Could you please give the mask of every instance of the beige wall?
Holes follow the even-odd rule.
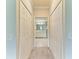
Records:
[[[50,10],[49,8],[50,14],[51,14],[60,2],[62,0],[50,0]]]
[[[49,13],[49,12],[48,8],[34,8],[34,16],[39,17],[48,17]]]
[[[32,9],[31,11],[32,8],[30,3],[29,0],[28,1],[26,0],[27,2],[27,4],[25,4],[24,0],[22,1],[20,1],[21,2],[17,4],[17,59],[28,59],[30,54],[33,47],[33,21],[32,16],[33,18],[32,13]],[[18,3],[19,1],[19,0],[17,1]],[[30,8],[30,9],[29,10],[29,8]]]
[[[44,17],[48,17],[49,13],[49,12],[48,8],[34,8],[34,17]],[[49,36],[48,38],[40,39],[38,39],[34,38],[34,47],[48,47],[49,45]],[[34,29],[34,34],[36,32]],[[34,19],[35,19],[36,18],[34,18]],[[48,19],[49,21],[49,18]]]
[[[63,17],[62,10],[64,10],[62,9],[62,1],[59,4],[57,3],[59,0],[56,0],[56,2],[55,2],[56,4],[55,5],[58,5],[57,8],[55,9],[56,6],[54,6],[53,5],[51,6],[50,11],[52,11],[50,12],[50,41],[49,42],[50,42],[50,45],[49,46],[50,46],[50,48],[52,50],[53,55],[54,55],[55,59],[63,59],[63,27],[62,26],[63,26],[63,19],[62,18]],[[53,2],[54,3],[54,2]],[[54,12],[53,11],[54,11]],[[53,12],[53,13],[52,12]],[[52,14],[51,13],[52,13]]]
[[[30,12],[33,13],[33,12],[32,9],[33,11],[32,5],[32,3],[33,5],[32,0],[22,0],[27,7]]]

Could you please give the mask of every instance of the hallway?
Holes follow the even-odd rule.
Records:
[[[64,59],[64,39],[65,23],[65,19],[64,14],[65,16],[65,9],[64,11],[65,5],[65,0],[16,0],[17,14],[16,12],[17,18],[16,22],[17,20],[17,59]]]

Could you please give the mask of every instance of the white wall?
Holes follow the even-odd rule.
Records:
[[[6,0],[6,59],[16,59],[16,0]]]
[[[26,0],[27,1],[27,5],[25,1],[25,0],[19,2],[21,3],[19,4],[17,4],[17,52],[16,50],[17,54],[17,59],[29,59],[29,57],[33,48],[33,21],[32,16],[33,18],[32,12],[32,8],[31,4],[29,0]],[[18,3],[19,1],[20,0],[17,1]],[[19,8],[18,9],[18,7],[19,7]]]
[[[34,17],[48,17],[49,13],[49,12],[48,8],[34,8]],[[34,47],[48,47],[49,45],[49,38],[39,39],[34,38]],[[49,21],[49,18],[48,19]],[[35,30],[34,31],[35,33]]]
[[[52,5],[51,5],[51,8],[50,8],[50,30],[49,31],[50,31],[50,35],[49,36],[50,36],[50,39],[49,40],[51,41],[49,43],[50,45],[49,46],[50,46],[50,48],[53,54],[55,59],[64,59],[62,58],[63,55],[62,55],[62,52],[63,50],[62,50],[62,46],[64,45],[62,43],[63,43],[63,27],[62,27],[63,26],[63,19],[62,19],[62,1],[61,2],[59,0],[55,0],[55,2],[53,1]],[[56,4],[54,5],[54,3]],[[60,2],[60,3],[59,3]],[[53,12],[53,13],[52,12]]]
[[[72,59],[72,0],[67,0],[65,1],[66,7],[65,11],[66,9],[66,16],[65,14],[66,19],[65,23],[66,21],[66,47],[65,52],[66,56],[65,54],[66,58],[67,59]]]

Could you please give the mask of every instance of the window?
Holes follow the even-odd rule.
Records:
[[[36,33],[35,37],[38,38],[47,38],[48,37],[47,33],[48,35],[47,31],[48,33],[47,22],[47,17],[36,17],[35,20],[35,35]]]

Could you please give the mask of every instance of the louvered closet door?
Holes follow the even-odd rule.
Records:
[[[28,59],[31,51],[30,49],[32,49],[32,18],[30,14],[22,2],[20,0],[20,36],[19,49],[19,59]]]

